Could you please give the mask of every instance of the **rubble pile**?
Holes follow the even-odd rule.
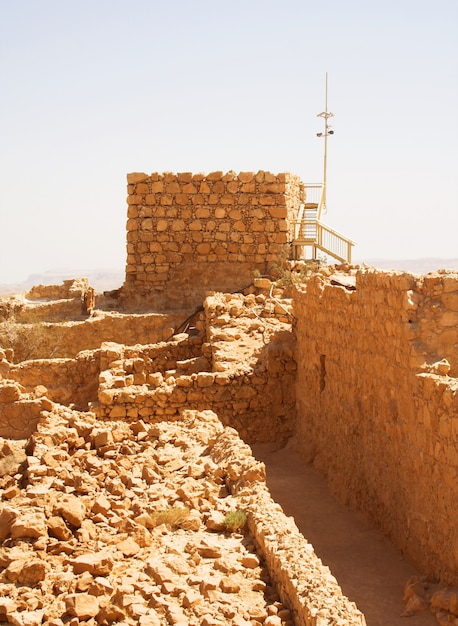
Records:
[[[211,411],[184,413],[182,420],[148,425],[140,420],[129,424],[121,421],[100,422],[92,413],[82,413],[58,405],[43,416],[35,433],[23,444],[9,440],[0,441],[1,468],[0,489],[3,502],[0,506],[0,622],[22,626],[76,624],[204,625],[293,625],[291,612],[282,604],[265,567],[246,528],[229,533],[226,515],[240,513],[240,496],[230,494],[224,469],[211,458],[212,447],[226,430]],[[249,480],[264,480],[264,465],[254,462],[256,469]]]

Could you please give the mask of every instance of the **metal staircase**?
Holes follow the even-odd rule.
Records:
[[[333,115],[328,109],[328,76],[326,72],[326,83],[325,110],[318,115],[324,122],[324,130],[316,135],[324,140],[324,163],[323,183],[312,183],[304,185],[304,202],[300,206],[297,217],[291,224],[292,251],[294,259],[317,259],[317,254],[319,250],[341,262],[351,263],[352,248],[355,244],[348,238],[325,225],[321,220],[322,214],[326,212],[327,160],[327,140],[334,132],[328,122]]]
[[[321,216],[325,207],[325,187],[321,184],[305,184],[305,201],[299,208],[297,219],[292,222],[292,250],[294,259],[317,259],[318,250],[330,256],[341,262],[351,263],[352,248],[355,244],[350,239],[327,226],[321,220]],[[320,192],[318,200],[316,191]]]

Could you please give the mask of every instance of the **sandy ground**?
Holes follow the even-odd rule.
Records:
[[[341,504],[329,493],[324,479],[310,466],[305,466],[296,453],[288,446],[276,451],[271,444],[257,444],[252,447],[254,456],[265,463],[267,471],[267,483],[273,498],[280,504],[287,515],[293,516],[300,531],[314,547],[317,554],[337,579],[344,593],[365,615],[368,626],[438,626],[435,618],[430,612],[418,613],[410,617],[400,617],[405,605],[401,602],[406,581],[418,572],[388,541],[381,533],[370,527],[364,519]]]

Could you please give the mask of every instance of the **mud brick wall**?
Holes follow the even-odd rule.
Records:
[[[257,172],[223,173],[219,171],[206,174],[178,173],[132,173],[127,176],[128,184],[127,257],[126,278],[122,291],[124,306],[152,307],[157,310],[174,309],[192,309],[202,304],[207,291],[235,292],[251,285],[254,271],[266,274],[292,240],[291,222],[296,216],[303,197],[303,185],[298,177],[287,173],[273,174],[262,171]]]
[[[403,273],[383,273],[368,269],[356,271],[356,290],[348,290],[322,275],[313,277],[306,287],[297,290],[293,298],[297,341],[297,438],[299,450],[305,460],[313,463],[326,476],[335,494],[353,507],[359,509],[384,531],[423,571],[454,584],[458,581],[458,461],[458,274],[444,272],[418,277]]]

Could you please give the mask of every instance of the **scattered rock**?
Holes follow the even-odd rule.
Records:
[[[95,617],[98,613],[100,609],[98,598],[86,593],[77,593],[68,595],[65,599],[65,603],[68,614],[78,617],[80,619],[85,619]]]
[[[68,523],[77,528],[81,527],[86,514],[85,506],[80,499],[75,496],[67,495],[57,504],[57,510]]]

